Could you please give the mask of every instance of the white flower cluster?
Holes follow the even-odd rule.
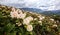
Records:
[[[29,22],[33,20],[33,17],[30,16],[28,17],[23,20],[23,24],[28,25],[31,23]]]
[[[22,11],[18,9],[19,10],[15,10],[15,8],[12,8],[12,11],[10,13],[11,17],[14,18],[20,18],[24,19],[26,15],[26,13],[22,13]]]
[[[29,23],[33,20],[33,17],[30,16],[26,18],[24,17],[26,17],[26,13],[22,13],[22,11],[18,9],[19,10],[15,10],[15,8],[12,8],[12,11],[10,13],[11,17],[14,18],[19,18],[23,19],[23,25],[24,25],[28,26],[26,27],[27,31],[32,31],[33,30],[33,26]],[[21,23],[16,23],[16,25],[21,26]]]
[[[16,19],[20,18],[18,19],[23,19],[22,23],[18,22],[17,24],[16,22],[16,25],[21,26],[23,23],[24,26],[27,30],[28,31],[32,31],[33,29],[32,23],[31,25],[30,22],[34,20],[38,20],[38,23],[41,25],[43,25],[43,21],[46,17],[35,13],[29,12],[30,13],[35,15],[39,18],[34,18],[30,16],[26,17],[27,16],[27,12],[24,12],[23,14],[22,10],[17,9],[17,10],[14,8],[12,8],[12,12],[11,10],[10,14],[12,18],[18,18]],[[51,18],[48,20],[53,21],[55,20]],[[57,27],[57,25],[53,25],[53,27]],[[48,18],[47,17],[47,19],[48,19]],[[26,26],[27,27],[25,27],[25,26]]]
[[[33,30],[33,26],[29,23],[33,20],[33,17],[30,16],[28,17],[23,20],[23,24],[28,26],[26,27],[27,31],[32,31]]]

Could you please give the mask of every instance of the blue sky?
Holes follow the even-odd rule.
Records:
[[[11,6],[13,6],[19,8],[25,8],[23,7],[27,8],[25,7],[32,8],[36,8],[44,10],[60,10],[60,0],[0,0],[0,4]]]

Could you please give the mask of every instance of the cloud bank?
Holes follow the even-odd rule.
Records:
[[[44,10],[60,10],[60,3],[59,5],[60,1],[60,0],[0,0],[0,4],[11,6],[13,6],[18,8],[22,8],[26,7],[31,8],[36,8]]]

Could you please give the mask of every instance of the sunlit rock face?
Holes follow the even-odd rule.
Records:
[[[25,7],[32,8],[36,8],[44,10],[60,10],[60,4],[59,6],[60,0],[28,0],[30,1],[26,0],[12,0],[14,1],[10,0],[0,0],[0,4],[11,6],[19,8],[27,8]]]

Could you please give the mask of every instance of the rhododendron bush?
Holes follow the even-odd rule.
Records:
[[[2,6],[0,4],[0,35],[60,35],[60,26],[59,22],[60,24],[59,20],[57,20],[54,18],[44,15],[36,13],[26,11],[14,8],[15,7]]]

